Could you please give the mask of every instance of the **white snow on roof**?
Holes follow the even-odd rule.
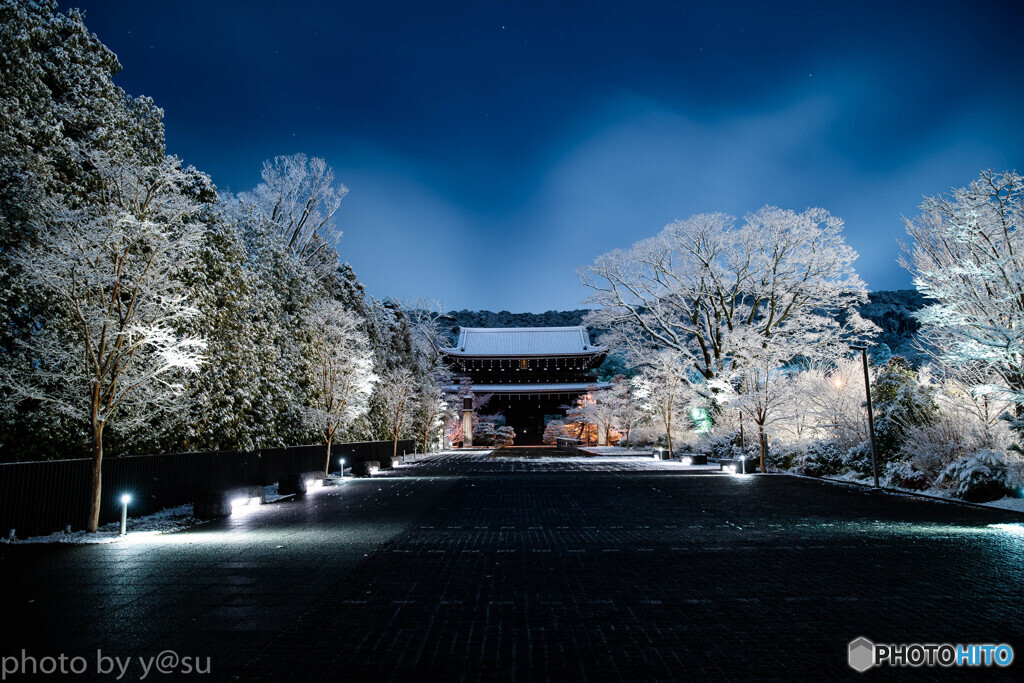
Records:
[[[604,347],[595,346],[591,343],[587,329],[582,326],[566,327],[498,328],[461,328],[457,347],[443,350],[454,355],[483,356],[535,356],[591,354],[604,351]]]
[[[541,383],[531,384],[527,383],[517,384],[473,384],[471,388],[474,394],[495,393],[559,393],[582,392],[611,388],[611,382],[592,382],[590,383]],[[449,391],[457,391],[459,386],[453,385],[445,388]]]

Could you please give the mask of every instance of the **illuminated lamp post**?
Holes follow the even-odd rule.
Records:
[[[120,536],[125,536],[127,531],[127,507],[131,500],[131,495],[125,494],[121,496],[122,512],[120,528]]]

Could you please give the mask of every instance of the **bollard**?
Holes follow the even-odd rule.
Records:
[[[15,540],[16,536],[15,529],[14,530],[13,528],[9,530],[7,537],[8,540]]]
[[[71,524],[69,523],[65,525],[64,533],[66,534],[70,534],[71,532]]]
[[[122,507],[122,512],[120,528],[120,536],[125,536],[127,531],[127,507],[131,499],[130,495],[126,494],[121,497]]]

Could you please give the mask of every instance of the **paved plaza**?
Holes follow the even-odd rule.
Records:
[[[76,679],[114,680],[118,672],[101,674],[98,655],[126,661],[124,680],[184,680],[183,665],[209,660],[211,673],[192,676],[207,681],[738,679],[869,678],[888,672],[855,673],[846,665],[848,642],[861,635],[875,642],[1024,643],[1024,536],[991,524],[1023,522],[1017,514],[892,495],[783,475],[741,476],[686,472],[681,465],[645,459],[494,458],[483,455],[447,455],[250,510],[183,532],[91,546],[0,545],[4,631],[0,656],[85,658],[89,669]],[[1008,670],[905,670],[921,679],[956,675],[974,680],[1019,674],[1020,662]],[[170,650],[160,665],[173,673],[162,675],[149,658]]]

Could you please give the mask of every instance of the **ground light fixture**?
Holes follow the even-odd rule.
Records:
[[[231,500],[231,510],[233,515],[240,508],[244,508],[248,506],[258,506],[262,502],[260,497],[242,497]]]
[[[340,470],[339,474],[340,478],[344,478],[344,472],[345,458],[340,458],[339,462],[340,464]]]
[[[127,511],[128,505],[131,501],[131,496],[128,494],[123,494],[120,499],[122,506],[122,511],[120,529],[120,536],[125,536],[127,532]]]
[[[871,395],[867,356],[866,352],[868,347],[865,345],[856,345],[850,344],[849,348],[854,351],[859,351],[862,353],[863,365],[863,369],[867,399],[867,407],[870,439],[872,455],[872,463],[874,487],[879,487],[879,480],[877,450],[873,418],[873,411]]]

